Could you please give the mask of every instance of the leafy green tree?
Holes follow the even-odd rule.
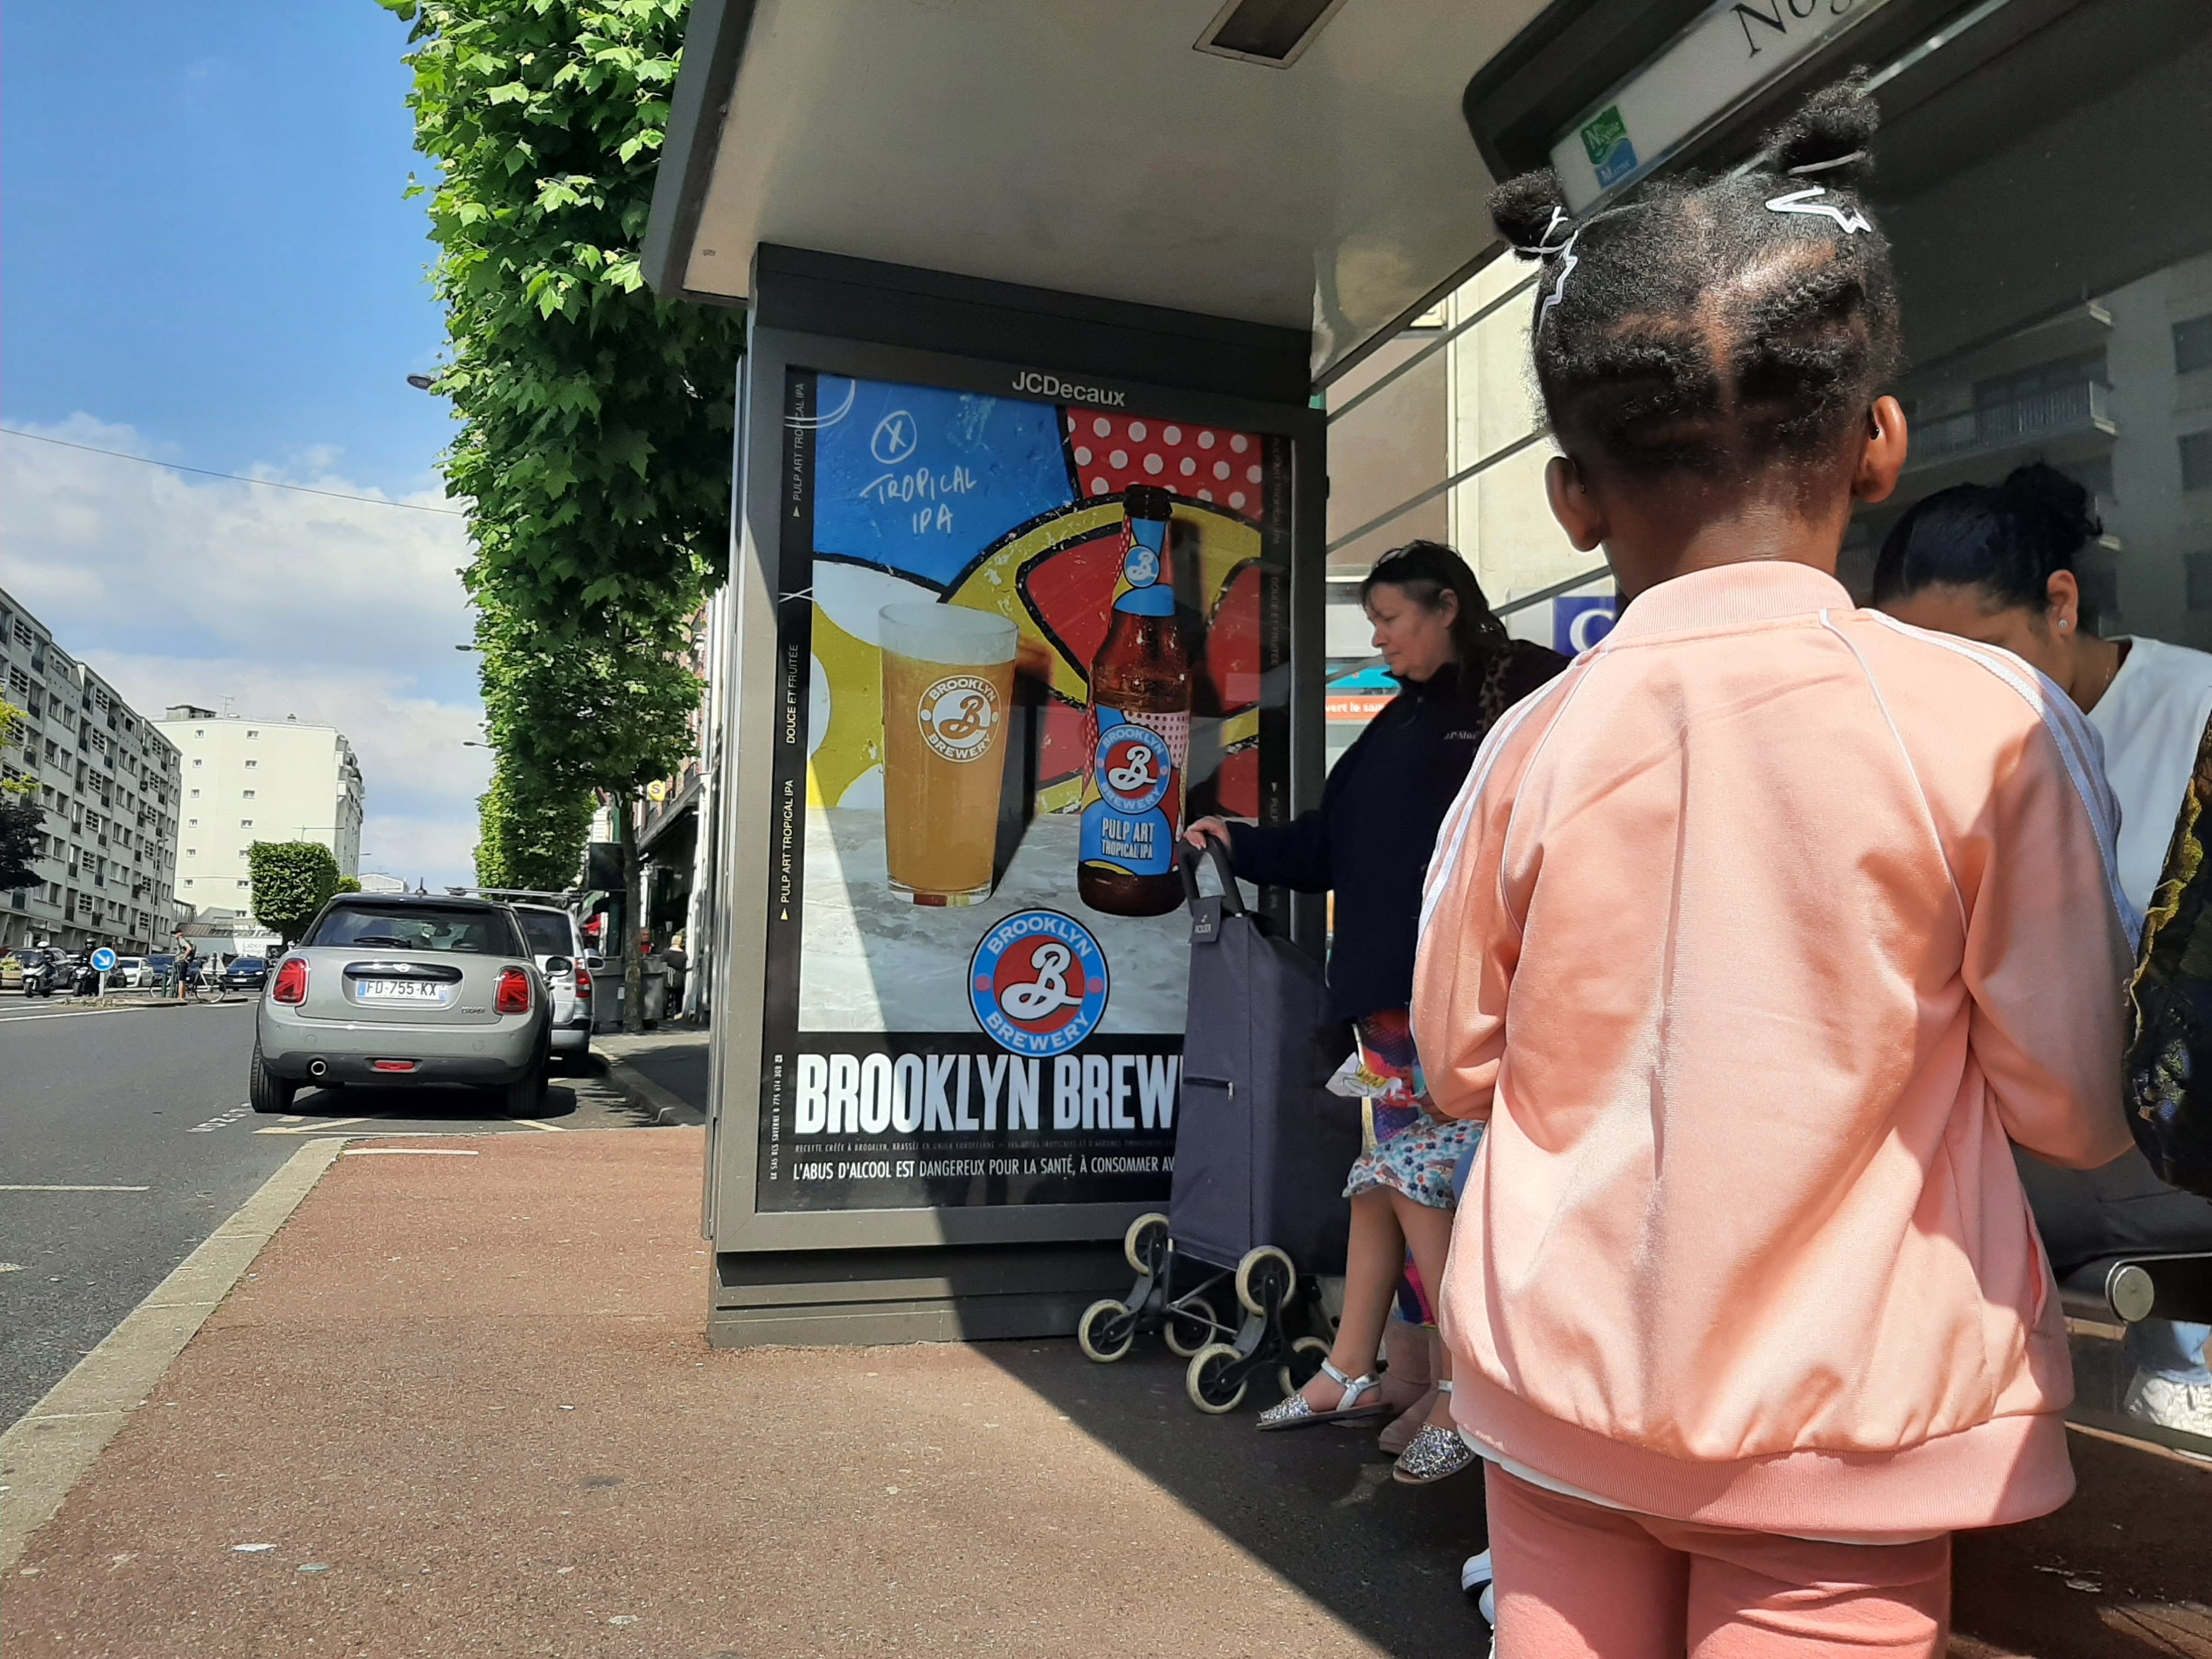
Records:
[[[252,912],[260,925],[278,934],[288,949],[325,903],[337,891],[341,878],[336,860],[327,847],[311,842],[254,842],[248,851]]]
[[[645,287],[638,263],[689,0],[378,0],[409,23],[417,146],[439,168],[427,195],[453,357],[434,388],[452,398],[463,428],[446,457],[448,492],[467,501],[476,556],[463,575],[479,607],[485,702],[500,771],[483,799],[479,876],[578,866],[593,791],[613,799],[626,825],[643,784],[675,769],[698,684],[672,657],[726,555],[737,368],[744,326],[738,313],[657,300]],[[634,935],[639,886],[634,847],[626,859],[625,934]],[[627,951],[629,1018],[640,1009],[635,948]]]
[[[350,876],[341,876],[337,883],[334,891],[340,894],[349,893],[359,893],[363,890],[362,884],[357,878]]]
[[[476,857],[478,882],[490,888],[563,891],[575,884],[596,800],[587,787],[549,788],[533,775],[519,772],[512,763],[503,760],[495,770],[490,787],[479,801],[482,834]]]
[[[37,781],[27,775],[0,778],[0,891],[20,890],[41,884],[35,865],[45,815],[36,799]],[[25,710],[0,699],[0,753],[17,746],[19,728],[27,717]]]

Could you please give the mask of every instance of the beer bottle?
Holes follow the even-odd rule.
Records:
[[[1140,485],[1127,489],[1121,569],[1107,633],[1090,670],[1090,750],[1081,817],[1077,893],[1087,908],[1113,915],[1143,916],[1166,914],[1183,902],[1176,849],[1183,816],[1192,689],[1188,653],[1177,621],[1166,547],[1172,497],[1166,489]]]

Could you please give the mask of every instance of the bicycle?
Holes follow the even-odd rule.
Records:
[[[225,990],[219,981],[204,970],[187,976],[186,991],[191,1000],[203,1004],[215,1004],[225,1001]]]

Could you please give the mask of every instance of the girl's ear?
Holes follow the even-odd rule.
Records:
[[[1852,495],[1870,504],[1884,501],[1893,492],[1908,453],[1907,419],[1896,397],[1886,395],[1876,400],[1868,416],[1863,447],[1852,479]]]
[[[1449,628],[1457,621],[1460,612],[1458,596],[1450,587],[1442,587],[1437,595],[1437,613],[1444,625]]]
[[[1575,463],[1566,456],[1556,456],[1548,462],[1546,471],[1547,495],[1555,518],[1577,551],[1589,552],[1601,546],[1609,531],[1603,511],[1589,490]]]
[[[2081,592],[2077,578],[2072,571],[2060,570],[2052,573],[2047,581],[2048,610],[2045,612],[2051,623],[2061,635],[2069,636],[2080,629]]]

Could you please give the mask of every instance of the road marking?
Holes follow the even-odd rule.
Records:
[[[24,1271],[23,1267],[20,1264],[0,1261],[0,1273]]]
[[[131,1011],[126,1008],[98,1008],[94,1009],[30,1014],[9,1014],[0,1018],[10,1021],[27,1021],[66,1018],[91,1017]]]
[[[208,1133],[215,1132],[237,1121],[252,1111],[251,1103],[241,1103],[198,1125],[193,1126],[187,1133]]]
[[[9,1471],[9,1504],[0,1507],[0,1573],[13,1570],[36,1529],[52,1517],[132,1410],[146,1400],[174,1358],[240,1279],[264,1246],[295,1210],[345,1143],[333,1137],[300,1148],[224,1224],[191,1252],[122,1322],[33,1407],[0,1436],[0,1467]]]
[[[563,1126],[556,1125],[538,1120],[514,1119],[508,1121],[549,1132],[566,1132]]]
[[[479,1156],[478,1151],[465,1149],[349,1147],[341,1155],[347,1156],[395,1155],[453,1156]]]
[[[297,1126],[273,1126],[258,1129],[255,1133],[261,1134],[276,1134],[295,1135],[315,1133],[340,1126],[367,1121],[365,1115],[301,1123]]]
[[[35,1192],[145,1192],[150,1188],[143,1185],[43,1184],[0,1184],[0,1191]]]

